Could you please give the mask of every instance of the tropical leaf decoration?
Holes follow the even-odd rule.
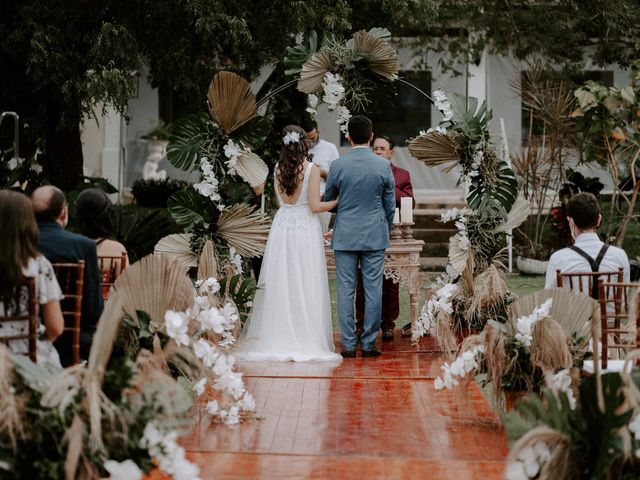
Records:
[[[231,134],[236,129],[256,116],[256,98],[252,91],[249,83],[245,79],[234,73],[226,71],[222,71],[215,74],[209,87],[208,94],[209,110],[212,117],[223,129],[227,135]]]
[[[307,34],[305,39],[306,41],[291,47],[286,47],[286,55],[284,59],[285,75],[294,75],[300,72],[304,64],[312,55],[318,51],[318,36],[316,31],[312,30]]]
[[[369,32],[363,31],[359,31],[354,34],[353,39],[353,45],[356,52],[367,61],[367,68],[391,82],[397,78],[398,68],[398,62],[397,51],[379,37]],[[376,29],[376,33],[386,36],[389,32],[383,29]]]
[[[298,90],[304,93],[311,94],[317,94],[322,92],[323,88],[322,84],[326,73],[331,71],[333,67],[333,63],[331,53],[327,50],[323,50],[313,54],[304,64],[301,70],[298,82]]]
[[[190,232],[199,227],[207,228],[213,220],[211,217],[211,206],[207,203],[207,199],[201,195],[193,187],[188,187],[173,194],[168,200],[167,205],[169,212],[178,225],[183,228],[185,232]]]
[[[455,93],[450,96],[451,108],[454,114],[452,120],[457,129],[464,132],[473,139],[479,140],[483,136],[488,135],[487,127],[489,122],[492,118],[492,112],[484,101],[478,107],[478,99],[474,97],[468,97]]]
[[[507,218],[504,222],[500,224],[494,229],[494,233],[504,233],[519,227],[527,219],[531,212],[531,205],[522,195],[518,195],[516,200],[508,214]]]
[[[250,303],[253,299],[256,291],[258,288],[254,279],[250,278],[245,278],[239,273],[234,275],[228,275],[220,279],[220,294],[222,297],[229,298],[234,302],[238,309],[242,324],[246,320],[250,311]]]
[[[194,163],[197,161],[204,142],[209,138],[209,116],[202,112],[197,114],[191,114],[181,118],[175,123],[174,127],[167,150],[167,160],[175,167],[182,170],[189,171],[193,168]]]
[[[495,177],[491,178],[481,175],[471,177],[467,202],[471,208],[478,211],[482,219],[499,217],[505,221],[508,213],[516,200],[518,192],[518,183],[513,172],[504,161],[498,161],[496,167]]]
[[[164,237],[154,246],[154,253],[160,255],[166,255],[179,261],[187,269],[198,265],[197,259],[195,254],[191,248],[191,235],[182,233],[184,234],[172,234]]]
[[[212,277],[218,278],[219,274],[218,269],[218,260],[212,240],[208,240],[205,244],[198,262],[198,270],[197,279],[204,279]]]
[[[432,166],[449,165],[442,169],[444,172],[448,172],[459,165],[460,159],[457,152],[457,145],[453,138],[449,134],[437,132],[433,132],[427,135],[421,135],[413,139],[409,144],[409,152],[416,158],[422,161],[428,166]]]
[[[259,156],[252,152],[243,152],[238,158],[236,165],[237,174],[251,186],[255,187],[265,183],[269,173],[269,168]]]
[[[221,237],[242,256],[250,258],[263,255],[267,240],[271,223],[269,217],[259,211],[255,211],[255,207],[239,204],[224,210],[219,217],[217,224],[217,235]]]
[[[265,117],[256,116],[235,130],[232,135],[233,138],[255,150],[261,147],[271,130],[271,125]]]

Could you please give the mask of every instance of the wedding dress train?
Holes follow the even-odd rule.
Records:
[[[312,163],[305,168],[303,183],[298,200],[293,204],[286,204],[277,192],[281,206],[273,220],[266,247],[256,293],[251,314],[244,327],[234,354],[240,360],[302,361],[341,361],[341,356],[335,352],[331,318],[331,308],[321,223],[319,216],[310,210],[308,199],[308,185]]]

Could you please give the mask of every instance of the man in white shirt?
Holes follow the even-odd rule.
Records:
[[[599,238],[596,231],[601,221],[600,207],[596,198],[592,193],[581,192],[573,196],[567,204],[567,214],[572,236],[575,240],[574,245],[560,250],[551,255],[546,272],[545,289],[557,288],[556,275],[556,269],[565,272],[589,272],[593,271],[610,272],[616,271],[622,267],[624,271],[624,281],[629,283],[630,275],[630,267],[627,255],[621,248],[605,245]]]
[[[300,126],[306,131],[307,137],[307,142],[311,156],[311,161],[319,167],[321,176],[320,187],[320,194],[324,195],[326,180],[331,164],[340,156],[337,147],[333,144],[320,138],[320,133],[315,121],[309,119]],[[323,227],[325,233],[328,229],[331,218],[331,212],[324,212],[319,214]]]

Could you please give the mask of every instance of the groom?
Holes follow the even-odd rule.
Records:
[[[363,358],[378,356],[382,353],[374,347],[381,320],[382,281],[385,249],[390,245],[389,234],[395,210],[394,178],[388,161],[376,155],[370,150],[369,145],[373,137],[371,120],[364,116],[354,116],[349,120],[347,137],[352,147],[351,151],[333,162],[327,178],[324,200],[329,202],[339,196],[339,200],[332,241],[332,247],[335,253],[337,288],[337,307],[344,350],[341,355],[346,358],[354,358],[357,340],[355,333],[354,308],[354,293],[360,264],[365,295],[364,332],[361,337]]]

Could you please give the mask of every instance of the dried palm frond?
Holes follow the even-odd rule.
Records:
[[[198,270],[197,277],[199,280],[212,277],[217,278],[219,274],[218,269],[218,262],[214,246],[212,241],[208,240],[204,245],[198,264]]]
[[[459,233],[449,238],[449,251],[448,255],[449,263],[458,274],[462,274],[467,266],[468,257],[470,248],[469,238]]]
[[[172,234],[162,238],[154,247],[154,253],[168,256],[179,260],[185,268],[197,267],[197,258],[190,245],[190,240],[191,236],[188,234]]]
[[[422,161],[428,166],[436,166],[444,164],[452,164],[442,170],[445,172],[449,172],[459,164],[459,158],[457,154],[457,146],[454,140],[450,135],[437,132],[433,132],[426,135],[422,135],[415,138],[409,143],[409,150],[412,156]]]
[[[323,91],[322,83],[327,72],[331,71],[332,65],[332,58],[330,53],[326,50],[322,50],[313,54],[303,65],[297,87],[299,91],[309,94],[317,94]]]
[[[523,196],[519,195],[517,198],[508,214],[507,219],[493,230],[494,233],[507,232],[518,227],[527,219],[531,212],[531,204]]]
[[[468,322],[482,309],[490,308],[503,301],[506,296],[508,291],[506,283],[502,276],[495,266],[491,265],[474,280],[473,294],[470,302],[465,311],[465,317]]]
[[[531,448],[535,451],[539,444],[543,445],[550,451],[550,457],[542,464],[537,478],[543,479],[566,480],[571,480],[580,477],[569,438],[562,433],[546,426],[538,426],[528,432],[517,441],[512,447],[506,461],[508,471],[509,465],[529,457]]]
[[[397,79],[398,69],[398,60],[396,50],[387,43],[365,31],[358,31],[353,36],[355,51],[368,59],[368,69],[390,81]]]
[[[535,323],[532,334],[533,338],[530,349],[531,359],[532,366],[540,368],[543,371],[549,371],[554,372],[561,369],[570,369],[573,365],[573,359],[569,347],[569,341],[566,334],[558,323],[551,317],[546,317]]]
[[[24,433],[24,426],[22,422],[22,415],[26,407],[22,401],[15,394],[15,389],[11,386],[15,384],[15,371],[9,348],[5,344],[0,344],[0,411],[3,413],[0,416],[0,434],[4,439],[8,438],[12,448],[15,451],[18,439],[23,437]]]
[[[234,248],[241,256],[250,258],[263,255],[269,233],[271,222],[268,216],[259,211],[255,211],[255,207],[248,206],[243,204],[236,204],[224,210],[221,214],[217,222],[219,235],[226,240],[229,245]]]
[[[66,432],[62,440],[67,447],[67,454],[64,467],[66,480],[75,480],[79,462],[83,451],[83,439],[86,426],[79,415],[76,414],[69,428]]]
[[[452,316],[446,312],[440,311],[437,315],[435,325],[435,331],[433,332],[439,348],[441,352],[453,352],[457,351],[457,340],[454,331],[454,325]]]
[[[495,398],[496,404],[501,404],[502,383],[504,374],[508,367],[509,359],[507,358],[505,344],[507,337],[504,326],[494,321],[489,321],[482,332],[484,343],[484,361],[486,366],[489,379],[492,384]]]
[[[582,338],[588,341],[590,321],[595,301],[587,296],[575,293],[568,289],[556,289],[542,290],[522,297],[509,306],[509,318],[512,325],[522,316],[529,315],[538,307],[548,299],[553,297],[551,310],[549,315],[559,324],[566,335],[570,338]]]
[[[468,249],[467,256],[466,266],[461,275],[466,290],[465,291],[466,295],[472,295],[474,286],[473,281],[474,261],[472,249]]]
[[[193,286],[187,275],[184,266],[178,261],[162,255],[149,255],[127,268],[118,278],[112,287],[122,303],[123,310],[133,318],[138,318],[135,310],[142,310],[149,314],[151,321],[151,332],[158,330],[163,323],[166,311],[170,309],[184,312],[192,303],[194,294]]]
[[[256,98],[252,91],[249,83],[245,79],[234,73],[225,71],[221,71],[214,76],[208,91],[208,98],[210,114],[220,125],[227,135],[235,130],[256,116]]]
[[[268,166],[266,164],[259,156],[251,152],[243,152],[238,156],[235,168],[239,176],[248,183],[251,187],[255,187],[259,186],[265,182],[268,176],[269,172]]]

